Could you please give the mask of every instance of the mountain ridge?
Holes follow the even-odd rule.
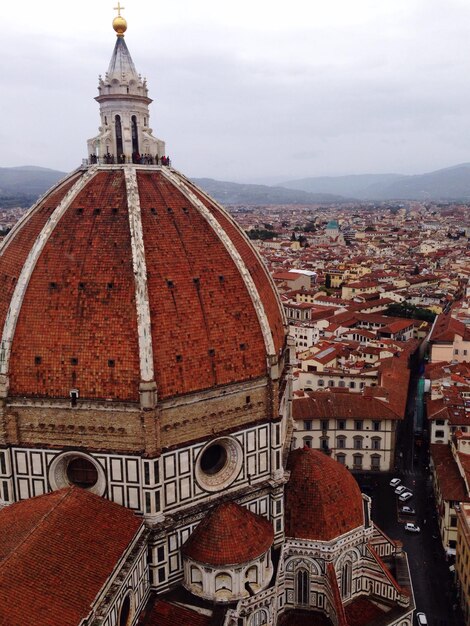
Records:
[[[426,173],[415,175],[391,174],[366,174],[323,177],[309,177],[285,181],[282,185],[265,185],[215,180],[211,178],[193,178],[194,182],[200,186],[210,195],[223,204],[257,206],[276,204],[298,205],[325,204],[359,201],[398,201],[403,200],[470,201],[470,163],[462,163]],[[27,206],[64,176],[66,172],[30,165],[0,169],[0,207]]]
[[[285,187],[318,193],[324,191],[352,196],[360,200],[374,201],[395,200],[470,200],[470,163],[462,163],[422,174],[414,175],[390,174],[374,174],[352,175],[333,177],[312,177],[286,181],[281,184]]]

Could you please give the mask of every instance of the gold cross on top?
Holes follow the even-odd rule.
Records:
[[[117,7],[114,7],[113,11],[114,10],[118,11],[118,17],[121,17],[121,10],[125,9],[125,7],[121,7],[120,2],[118,2],[117,5]]]

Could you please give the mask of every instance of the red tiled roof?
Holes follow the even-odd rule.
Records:
[[[376,620],[385,614],[383,610],[365,596],[361,596],[344,606],[348,626],[365,626]]]
[[[139,621],[139,626],[210,626],[212,621],[211,617],[186,607],[168,602],[164,600],[157,600],[150,612],[144,619]]]
[[[326,419],[345,419],[349,418],[366,419],[384,419],[395,420],[400,419],[400,416],[383,402],[372,397],[365,397],[361,394],[355,393],[345,393],[334,391],[321,391],[317,392],[309,392],[305,397],[293,399],[293,417],[297,420]]]
[[[34,626],[57,626],[59,615],[60,626],[75,626],[88,616],[92,602],[112,573],[117,563],[142,526],[142,522],[131,511],[79,488],[72,487],[10,505],[0,511],[0,623],[10,625],[30,624],[33,617]]]
[[[198,198],[202,201],[226,232],[242,258],[256,286],[269,322],[274,341],[275,349],[279,352],[283,348],[285,341],[285,332],[281,310],[276,290],[262,260],[241,229],[231,217],[212,199],[187,179],[184,179]]]
[[[459,470],[457,463],[452,454],[450,445],[446,444],[431,444],[430,449],[432,461],[435,467],[436,474],[440,492],[444,500],[462,502],[469,502],[470,498],[466,491],[465,482]]]
[[[334,604],[336,615],[336,619],[338,626],[349,626],[347,621],[344,607],[341,596],[340,590],[339,590],[337,578],[334,566],[330,561],[327,565],[327,577],[329,582],[333,597]]]
[[[7,311],[20,273],[31,247],[31,241],[33,243],[55,209],[75,182],[79,175],[75,174],[57,187],[41,201],[35,211],[26,216],[24,220],[17,223],[12,231],[10,240],[5,239],[0,252],[0,327],[3,328]]]
[[[346,468],[318,450],[306,448],[292,451],[289,456],[288,465],[291,475],[285,489],[286,497],[286,512],[285,517],[286,535],[294,538],[329,541],[363,524],[363,500],[358,484]]]
[[[430,339],[431,342],[440,342],[449,343],[453,342],[455,335],[459,335],[464,338],[469,332],[461,321],[454,318],[448,313],[440,313],[435,321]]]
[[[79,388],[80,398],[138,401],[140,376],[135,284],[126,187],[122,168],[98,171],[72,201],[44,246],[33,271],[22,302],[12,346],[10,369],[10,394],[22,396],[68,398],[70,389]],[[139,170],[137,174],[147,275],[155,376],[159,399],[260,377],[267,374],[266,350],[258,315],[241,273],[217,231],[183,193],[158,170]],[[276,353],[280,353],[284,344],[285,332],[280,302],[268,273],[253,247],[228,214],[189,182],[185,181],[213,215],[245,265],[256,286],[271,329]],[[25,260],[39,233],[55,208],[81,174],[72,174],[58,190],[48,195],[12,237],[0,257],[0,323],[4,322],[15,284]]]
[[[260,556],[268,550],[273,543],[274,531],[271,523],[263,517],[255,514],[234,502],[228,502],[218,506],[205,517],[196,528],[183,547],[183,554],[199,562],[215,565],[229,565],[249,562]]]
[[[384,574],[399,593],[404,593],[408,594],[408,591],[402,589],[398,583],[393,575],[387,567],[382,559],[378,554],[374,547],[370,543],[367,547],[368,551],[379,566]]]

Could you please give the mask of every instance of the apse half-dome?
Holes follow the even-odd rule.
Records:
[[[290,478],[286,486],[286,536],[311,540],[330,541],[344,534],[364,525],[364,505],[362,495],[356,480],[344,466],[332,459],[321,451],[305,447],[291,452],[289,456],[288,467]]]

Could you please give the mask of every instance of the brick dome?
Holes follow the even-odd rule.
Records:
[[[346,468],[320,451],[306,448],[291,451],[287,465],[291,473],[289,481],[286,486],[286,535],[294,538],[329,541],[364,524],[363,509],[363,499],[357,482]]]
[[[234,502],[229,502],[217,506],[196,528],[183,547],[183,555],[201,563],[216,566],[224,566],[247,563],[256,559],[262,555],[271,547],[274,537],[273,525],[263,517],[255,514]]]
[[[78,390],[79,398],[137,402],[142,384],[155,384],[159,400],[265,376],[283,348],[285,332],[280,304],[270,278],[254,248],[225,210],[179,173],[168,167],[137,165],[96,165],[75,171],[39,200],[7,237],[0,251],[0,325],[3,330],[0,374],[5,396],[42,398],[68,398],[72,389]]]

